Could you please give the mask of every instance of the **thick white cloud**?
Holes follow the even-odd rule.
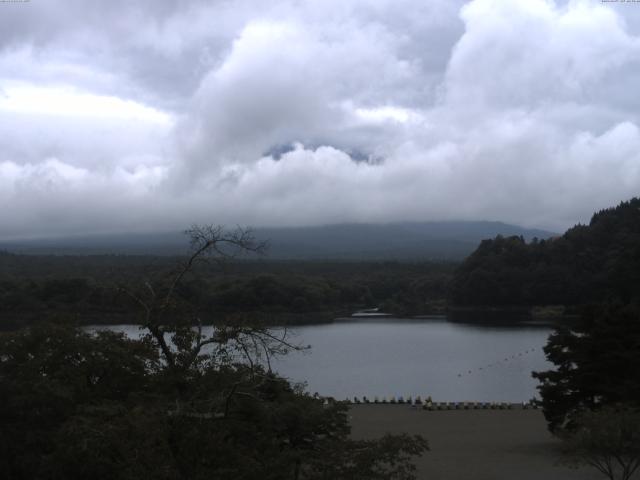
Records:
[[[37,2],[0,6],[0,186],[2,237],[90,232],[181,228],[194,222],[250,223],[256,225],[439,219],[497,219],[527,225],[561,229],[588,218],[591,212],[640,193],[640,100],[635,91],[640,79],[640,15],[618,4],[589,1],[513,0],[337,1],[213,2],[117,2],[90,7],[77,0],[67,0],[54,6]]]

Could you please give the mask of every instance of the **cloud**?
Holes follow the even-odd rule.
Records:
[[[179,130],[187,166],[194,169],[196,175],[226,162],[256,162],[264,152],[274,145],[295,141],[319,144],[330,140],[346,146],[349,142],[344,132],[349,123],[357,123],[357,113],[374,110],[359,109],[358,105],[384,104],[418,75],[416,69],[409,61],[397,57],[395,49],[400,40],[377,25],[367,26],[344,24],[327,29],[292,22],[260,21],[247,24],[234,41],[229,54],[221,65],[205,75],[194,96],[189,114]],[[385,105],[387,111],[394,109]]]
[[[591,212],[637,194],[640,184],[640,104],[634,88],[640,80],[640,16],[614,5],[585,1],[554,2],[550,0],[397,1],[301,2],[278,0],[265,6],[249,0],[229,2],[185,2],[179,9],[171,4],[118,2],[89,8],[85,2],[69,0],[54,7],[31,3],[0,18],[0,135],[9,139],[0,154],[0,220],[4,236],[182,228],[194,222],[265,225],[319,224],[336,222],[447,219],[493,219],[560,230],[590,217]]]

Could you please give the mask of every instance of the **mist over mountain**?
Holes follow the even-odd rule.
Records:
[[[533,238],[546,238],[556,235],[550,231],[524,228],[500,222],[484,221],[442,221],[438,222],[412,222],[381,224],[344,224],[308,227],[274,228],[258,228],[253,231],[258,240],[268,242],[267,259],[316,260],[326,259],[343,260],[407,260],[422,259],[459,260],[470,254],[481,240],[501,235],[508,236],[517,235],[529,240]],[[143,234],[96,235],[4,242],[0,242],[0,248],[15,253],[40,254],[130,254],[173,255],[185,253],[188,247],[188,239],[182,232],[167,232],[163,233]]]

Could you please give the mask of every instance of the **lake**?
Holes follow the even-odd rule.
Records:
[[[295,382],[306,381],[310,392],[342,399],[355,396],[379,397],[402,396],[431,396],[434,401],[480,401],[523,402],[537,396],[536,381],[531,376],[531,371],[551,369],[542,350],[551,331],[551,327],[526,325],[508,326],[449,322],[444,318],[414,320],[410,319],[379,318],[365,319],[341,319],[329,324],[299,326],[291,330],[293,342],[313,347],[308,351],[291,353],[272,362],[274,370]],[[122,331],[133,337],[140,333],[137,325],[119,325],[110,327],[98,327]]]

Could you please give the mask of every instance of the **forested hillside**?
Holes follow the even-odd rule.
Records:
[[[443,262],[303,262],[247,260],[220,265],[215,263],[199,265],[193,277],[183,283],[181,293],[205,318],[215,321],[226,319],[230,314],[257,317],[268,323],[289,323],[330,321],[337,315],[347,315],[358,309],[378,307],[397,314],[424,314],[443,310],[449,281],[455,264]],[[48,319],[75,317],[80,324],[103,323],[134,323],[138,321],[138,305],[120,291],[120,287],[166,276],[174,269],[181,257],[124,256],[112,255],[86,256],[18,255],[0,252],[0,329],[10,329]]]
[[[625,303],[640,301],[640,198],[634,198],[615,207],[596,212],[588,225],[576,225],[560,237],[544,240],[533,239],[530,243],[518,236],[506,237],[498,236],[492,240],[485,240],[458,268],[451,285],[450,298],[452,304],[466,306],[549,305],[554,304],[573,305],[610,300],[618,300]]]

